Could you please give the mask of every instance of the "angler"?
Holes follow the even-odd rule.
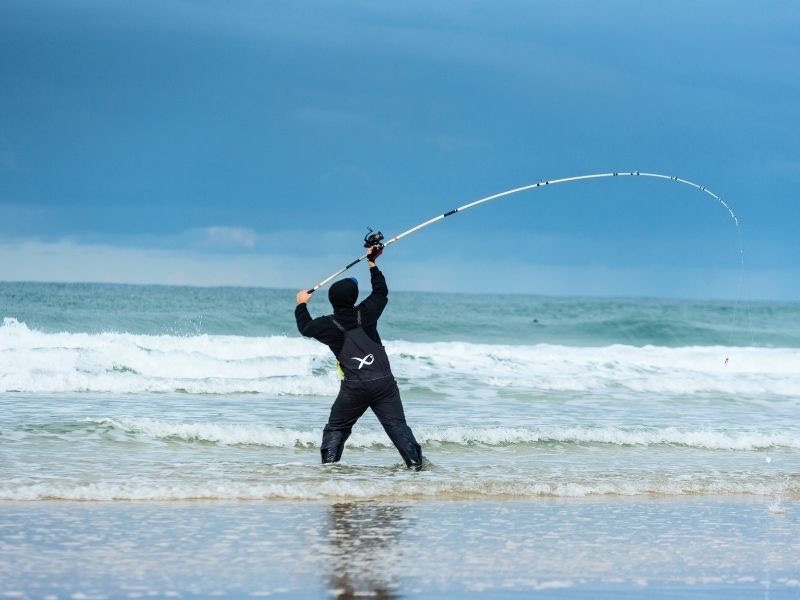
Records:
[[[388,287],[384,276],[375,263],[383,249],[382,234],[378,232],[369,234],[365,239],[372,291],[364,301],[357,305],[358,283],[354,277],[335,282],[329,290],[329,300],[333,308],[333,314],[312,319],[307,306],[312,297],[312,291],[302,290],[297,293],[295,315],[298,329],[303,336],[311,337],[329,346],[337,360],[337,368],[341,377],[340,389],[323,432],[321,447],[321,458],[323,463],[339,462],[344,446],[356,422],[368,408],[372,409],[408,467],[417,470],[422,469],[423,459],[420,447],[407,423],[397,383],[392,373],[389,360],[377,330],[377,323],[388,301]]]

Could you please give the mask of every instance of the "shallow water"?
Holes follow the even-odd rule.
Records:
[[[0,283],[3,317],[0,341],[0,500],[72,499],[76,500],[505,498],[749,494],[780,501],[800,498],[800,306],[793,304],[739,305],[735,303],[408,294],[393,294],[380,328],[404,399],[407,417],[431,465],[421,475],[408,474],[371,412],[357,424],[339,468],[318,466],[319,440],[338,383],[329,349],[296,333],[291,294],[276,290]]]

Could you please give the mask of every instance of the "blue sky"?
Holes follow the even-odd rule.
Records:
[[[599,172],[640,170],[675,175],[703,184],[725,198],[742,219],[741,232],[713,198],[670,182],[629,178],[578,183],[521,194],[456,216],[391,246],[381,261],[394,289],[700,297],[800,299],[797,189],[800,184],[800,34],[800,10],[794,2],[348,2],[164,1],[154,2],[5,0],[0,5],[0,280],[106,281],[301,288],[312,285],[360,253],[360,241],[369,225],[391,236],[437,214],[489,194],[544,179]]]

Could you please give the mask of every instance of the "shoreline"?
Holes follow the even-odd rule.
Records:
[[[6,501],[0,502],[0,595],[11,597],[91,598],[140,597],[264,596],[290,598],[348,598],[362,595],[383,598],[523,597],[533,592],[550,597],[643,597],[655,594],[684,596],[798,598],[800,588],[800,500],[783,500],[783,513],[769,512],[769,498],[744,496],[650,497],[512,499],[508,500],[328,501]]]
[[[89,499],[77,498],[58,498],[14,499],[0,498],[0,515],[4,506],[66,505],[131,506],[160,506],[203,505],[220,506],[288,504],[306,505],[357,504],[395,504],[399,505],[471,503],[478,504],[515,504],[557,502],[569,503],[600,502],[669,502],[724,501],[752,503],[762,502],[767,511],[777,515],[787,514],[786,506],[797,505],[794,510],[800,509],[800,497],[788,496],[777,498],[773,495],[740,493],[736,494],[664,494],[658,493],[626,494],[589,494],[582,496],[533,495],[527,496],[511,495],[459,494],[448,495],[431,495],[405,496],[398,498],[387,496],[358,497],[352,496],[288,497],[238,498],[221,497],[217,498],[144,498],[140,499],[120,498]],[[784,510],[770,510],[780,507]]]

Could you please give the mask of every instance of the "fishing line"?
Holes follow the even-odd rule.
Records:
[[[523,192],[549,186],[585,180],[591,180],[610,177],[626,176],[656,178],[671,181],[692,187],[714,198],[722,207],[726,209],[739,231],[740,223],[739,219],[732,209],[721,197],[704,186],[679,177],[653,173],[634,171],[632,172],[616,172],[582,175],[550,180],[542,180],[536,183],[515,188],[481,198],[427,220],[395,236],[384,243],[384,247],[388,246],[441,220],[485,203]],[[369,253],[365,253],[320,282],[312,288],[308,289],[308,293],[313,293],[366,258]],[[740,262],[743,273],[744,262],[742,246],[740,240]]]

